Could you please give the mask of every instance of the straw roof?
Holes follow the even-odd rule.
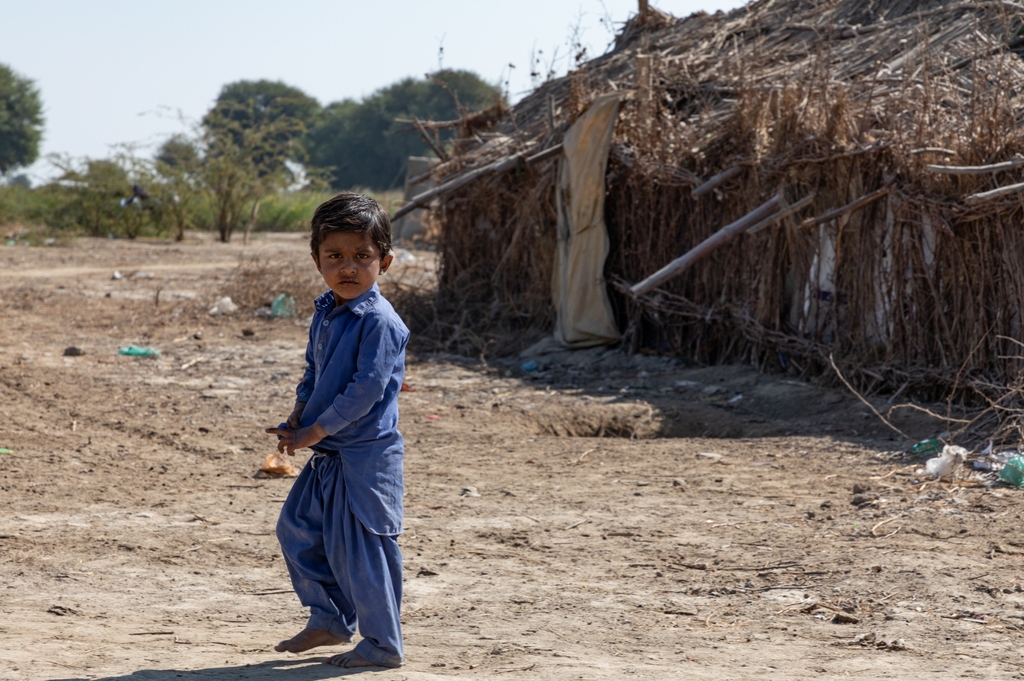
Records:
[[[756,88],[776,92],[798,80],[827,73],[823,84],[853,101],[873,103],[869,111],[884,117],[889,100],[915,90],[942,109],[951,122],[957,119],[980,81],[1015,85],[1005,93],[1009,107],[1019,112],[1024,63],[1016,56],[1024,50],[1021,22],[1024,5],[1011,2],[975,2],[892,0],[835,0],[820,2],[801,0],[762,0],[732,11],[710,15],[700,12],[680,20],[653,10],[645,22],[634,16],[624,27],[613,50],[564,77],[546,83],[517,104],[478,147],[436,170],[443,179],[510,154],[555,140],[592,97],[606,91],[636,88],[636,54],[652,54],[655,62],[655,91],[662,95],[663,115],[675,117],[681,125],[713,130],[734,112],[737,92]],[[900,121],[886,117],[887,129],[872,131],[881,137],[896,136]],[[587,89],[586,101],[574,101],[573,85],[581,80]],[[951,136],[969,131],[952,129]]]

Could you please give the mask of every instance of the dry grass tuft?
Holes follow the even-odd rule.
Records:
[[[274,298],[283,293],[289,294],[295,299],[298,314],[303,317],[313,313],[314,308],[313,303],[316,297],[326,290],[322,278],[305,258],[302,262],[284,261],[272,261],[266,258],[251,257],[241,260],[222,288],[221,295],[230,297],[243,311],[253,311],[261,307],[270,305]]]

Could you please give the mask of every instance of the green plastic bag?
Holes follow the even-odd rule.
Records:
[[[998,474],[999,479],[1017,487],[1024,487],[1024,457],[1018,455],[1011,458],[1003,467]]]
[[[271,318],[290,317],[296,317],[296,303],[293,297],[288,294],[282,293],[275,298],[271,305]]]
[[[130,345],[130,346],[119,348],[118,354],[121,355],[143,357],[156,357],[161,354],[159,350],[155,348],[146,346],[138,346]]]

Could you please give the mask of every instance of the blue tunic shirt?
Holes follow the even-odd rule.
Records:
[[[336,307],[333,291],[327,291],[316,300],[306,353],[306,371],[296,390],[298,400],[307,402],[301,420],[302,428],[317,422],[329,435],[312,448],[319,452],[338,452],[341,459],[349,509],[371,533],[396,536],[402,529],[403,464],[404,444],[398,429],[398,397],[403,381],[406,346],[410,332],[375,283],[365,294]]]

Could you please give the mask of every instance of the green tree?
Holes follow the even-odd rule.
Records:
[[[62,173],[56,182],[72,196],[66,207],[66,222],[77,225],[91,236],[104,236],[110,234],[120,234],[124,232],[125,208],[121,206],[121,200],[132,194],[132,183],[125,168],[113,160],[86,159],[82,162],[74,162],[68,159],[54,159],[54,163],[61,169]],[[130,227],[127,235],[131,236]]]
[[[278,142],[287,146],[286,155],[288,159],[301,163],[306,160],[305,135],[318,121],[321,111],[320,103],[299,89],[281,82],[264,80],[254,81],[243,80],[224,85],[212,109],[203,119],[203,127],[217,134],[235,135],[234,143],[239,144],[243,143],[238,135],[241,130],[272,127],[281,138]],[[267,159],[261,159],[260,164],[266,165]]]
[[[42,108],[39,92],[32,81],[18,75],[5,65],[0,64],[0,175],[14,168],[31,164],[37,159],[43,123]]]
[[[226,243],[240,226],[247,207],[249,211],[245,232],[246,241],[257,216],[261,200],[269,193],[286,187],[295,180],[295,174],[288,161],[295,158],[296,142],[305,131],[305,126],[300,120],[289,115],[265,116],[258,111],[259,103],[251,100],[246,106],[233,102],[229,105],[217,104],[204,118],[202,136],[205,152],[199,175],[214,204],[216,228],[222,241]]]
[[[194,226],[196,213],[200,203],[202,192],[200,171],[201,167],[201,158],[194,139],[179,134],[171,137],[158,150],[155,160],[156,181],[151,190],[156,199],[155,206],[159,223],[173,233],[176,241],[183,241],[186,229]]]
[[[499,87],[487,83],[470,71],[443,70],[422,79],[408,78],[375,92],[360,102],[349,100],[333,103],[323,109],[314,128],[309,132],[307,145],[311,164],[328,172],[332,186],[341,189],[359,186],[386,189],[400,185],[407,157],[411,155],[431,155],[430,146],[414,131],[410,131],[408,125],[395,123],[396,118],[435,120],[453,120],[468,111],[482,110],[498,102],[502,96]]]

